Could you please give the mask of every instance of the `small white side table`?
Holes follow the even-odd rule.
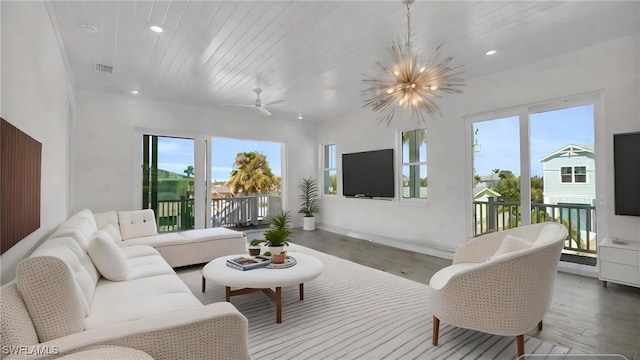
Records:
[[[598,246],[598,255],[599,277],[602,282],[602,286],[606,287],[608,281],[636,287],[640,287],[640,242],[623,240],[626,244],[615,244],[611,238],[605,238]]]

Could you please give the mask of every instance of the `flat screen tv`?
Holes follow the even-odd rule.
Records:
[[[619,215],[640,216],[640,132],[614,134],[613,140],[614,146],[614,169],[615,203],[615,214]]]
[[[381,150],[342,154],[342,165],[343,195],[348,197],[371,198],[394,198],[394,154],[393,149],[384,149]]]

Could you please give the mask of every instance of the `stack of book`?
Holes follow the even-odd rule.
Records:
[[[239,257],[227,259],[226,265],[232,268],[243,271],[264,267],[270,264],[271,262],[269,258],[260,256],[254,257],[244,257]]]

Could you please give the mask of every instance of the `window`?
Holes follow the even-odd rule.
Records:
[[[577,166],[575,167],[574,168],[574,182],[577,183],[586,183],[586,167],[584,166]]]
[[[323,194],[328,195],[337,195],[336,163],[336,144],[327,144],[323,146],[322,173],[322,178]]]
[[[572,167],[561,167],[561,182],[564,183],[572,183]]]
[[[402,151],[402,198],[407,199],[415,198],[418,199],[427,199],[427,158],[426,133],[426,129],[414,129],[416,130],[403,131],[401,135]]]
[[[577,166],[573,167],[561,167],[561,183],[586,183],[586,166]]]

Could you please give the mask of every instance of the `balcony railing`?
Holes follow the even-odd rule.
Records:
[[[597,245],[596,232],[596,211],[595,206],[578,204],[543,204],[531,203],[531,223],[538,223],[548,221],[553,221],[565,224],[569,231],[569,236],[565,243],[565,250],[569,250],[584,253],[596,253]],[[520,202],[509,202],[497,201],[491,197],[486,201],[474,201],[474,236],[490,232],[514,228],[522,225]]]
[[[191,198],[175,200],[166,200],[158,201],[158,208],[154,209],[158,226],[160,232],[168,232],[172,231],[193,229],[195,227],[194,206],[195,199]]]
[[[226,226],[224,227],[238,226],[259,225],[267,216],[274,215],[282,209],[281,197],[279,196],[264,194],[258,194],[252,196],[225,198],[218,198],[212,199],[212,205],[211,214],[214,226]]]
[[[281,196],[262,194],[252,196],[224,198],[212,198],[211,216],[214,226],[234,227],[239,226],[260,225],[267,216],[277,214],[282,208]],[[194,207],[195,199],[168,200],[158,201],[158,208],[154,209],[156,216],[156,220],[160,232],[167,232],[181,230],[193,229],[195,225],[195,218]]]

